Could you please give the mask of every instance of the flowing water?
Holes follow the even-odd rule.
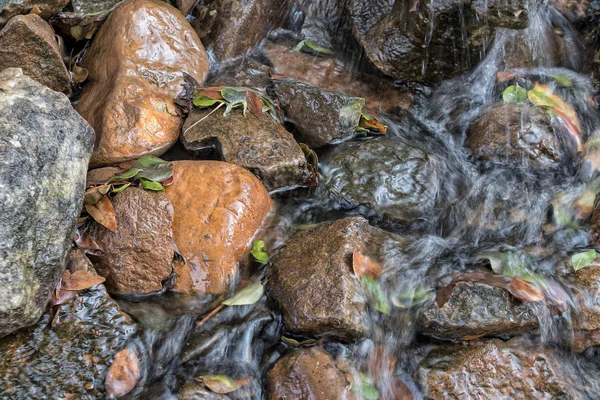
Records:
[[[564,152],[553,166],[538,168],[527,155],[520,160],[480,161],[465,145],[469,127],[485,108],[500,101],[507,83],[498,82],[498,73],[509,69],[524,87],[535,82],[545,83],[576,109],[581,126],[581,135],[584,142],[599,134],[598,113],[590,104],[594,91],[589,77],[578,73],[583,65],[582,48],[570,23],[552,7],[544,5],[530,10],[530,26],[524,31],[498,30],[482,61],[469,72],[433,87],[417,90],[412,110],[380,118],[389,126],[388,135],[400,147],[414,147],[427,154],[434,172],[428,184],[435,195],[430,213],[415,224],[408,225],[367,213],[371,223],[401,235],[401,246],[391,242],[382,246],[380,261],[385,271],[380,280],[386,293],[390,295],[444,286],[456,273],[490,267],[482,260],[491,254],[509,254],[525,265],[528,273],[540,278],[570,310],[560,313],[554,311],[551,300],[531,308],[540,326],[523,341],[524,348],[535,342],[557,349],[564,373],[581,398],[598,398],[600,381],[593,348],[584,354],[577,354],[569,347],[573,339],[572,315],[584,303],[596,304],[595,292],[576,297],[582,291],[566,277],[570,255],[593,248],[588,222],[580,222],[579,226],[556,224],[552,204],[560,198],[577,198],[594,176],[593,167],[581,161],[574,138],[559,123],[552,133]],[[193,301],[166,294],[157,297],[120,299],[121,306],[136,319],[143,330],[136,342],[144,359],[144,381],[131,397],[159,399],[176,398],[181,386],[195,376],[206,374],[223,374],[236,378],[251,378],[252,382],[236,398],[265,399],[265,373],[288,347],[279,341],[283,332],[282,318],[275,304],[266,295],[254,306],[227,307],[200,327],[196,322],[216,306],[207,299]],[[419,335],[417,329],[423,308],[418,306],[405,309],[395,309],[387,315],[371,309],[371,335],[366,339],[354,344],[326,339],[321,342],[338,360],[347,358],[360,370],[374,376],[383,399],[394,399],[393,388],[399,378],[410,389],[416,399],[424,397],[417,380],[418,365],[431,349],[444,342]],[[365,215],[364,210],[345,206],[328,189],[331,182],[344,186],[329,163],[337,151],[335,147],[320,151],[320,187],[275,194],[277,213],[263,236],[272,255],[302,226],[353,215]],[[522,57],[515,49],[526,50],[532,61],[530,68],[511,69],[510,57]],[[372,161],[373,168],[361,171],[365,179],[380,173],[377,160]],[[552,78],[562,74],[572,83],[572,87],[559,87]],[[393,197],[383,189],[374,197],[382,204]],[[406,183],[390,175],[391,187],[400,190]],[[297,25],[298,15],[293,13],[291,26]],[[424,69],[436,60],[424,60]],[[389,358],[396,360],[391,368]]]

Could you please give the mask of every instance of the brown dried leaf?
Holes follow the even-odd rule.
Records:
[[[204,376],[195,377],[194,379],[202,383],[207,387],[213,392],[219,394],[225,394],[230,393],[238,389],[251,383],[253,381],[249,378],[233,379],[225,375],[208,375]]]
[[[246,100],[249,110],[256,118],[260,119],[262,115],[262,111],[263,103],[261,99],[257,94],[250,90],[246,91]]]
[[[382,269],[381,265],[370,258],[354,250],[353,255],[353,270],[356,277],[360,279],[363,276],[367,276],[371,278],[376,279],[382,273]]]
[[[510,81],[510,80],[514,79],[517,75],[514,71],[501,71],[497,73],[497,81],[501,83]]]
[[[76,296],[76,292],[67,290],[60,289],[55,291],[48,304],[47,308],[49,309],[55,306],[65,304]]]
[[[109,198],[104,196],[95,204],[86,204],[85,207],[86,210],[94,220],[108,229],[115,232],[117,228],[117,223],[114,208]]]
[[[487,335],[488,333],[489,332],[485,332],[480,334],[464,336],[460,338],[458,339],[464,341],[469,341],[476,340]]]
[[[527,302],[533,302],[542,301],[546,298],[538,288],[523,280],[515,277],[510,279],[509,286],[504,289],[508,290],[515,298]]]
[[[94,187],[87,190],[84,195],[84,203],[93,205],[98,203],[102,198],[110,190],[111,186],[106,184]]]
[[[105,385],[108,398],[119,398],[130,392],[135,386],[140,376],[140,361],[134,349],[125,348],[117,353],[113,362],[108,371],[105,382]]]
[[[206,97],[207,97],[211,99],[218,100],[222,100],[223,98],[221,91],[225,88],[223,87],[210,87],[206,88],[201,88],[197,91]]]
[[[78,248],[71,250],[68,261],[67,265],[67,269],[72,273],[79,270],[88,271],[89,269],[90,262],[84,251]]]
[[[62,278],[61,289],[64,290],[77,291],[85,289],[104,282],[106,279],[92,272],[80,270],[76,271],[71,274],[69,270],[64,270]]]
[[[77,85],[85,81],[88,77],[88,71],[86,68],[78,66],[79,65],[74,65],[72,68],[73,79],[73,83]]]
[[[361,127],[368,130],[377,132],[381,134],[386,134],[387,132],[387,126],[378,121],[375,117],[369,117],[369,119],[365,118],[365,114],[361,114],[359,125]]]
[[[86,250],[96,251],[100,251],[101,249],[91,236],[88,234],[86,230],[78,228],[75,234],[73,239],[79,249],[80,248]]]

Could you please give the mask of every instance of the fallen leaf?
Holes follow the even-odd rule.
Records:
[[[367,400],[378,400],[380,395],[378,390],[371,380],[367,378],[364,374],[360,373],[361,380],[354,385],[352,387],[351,391],[362,397],[362,399]]]
[[[109,198],[104,196],[95,204],[85,204],[85,208],[89,215],[97,222],[113,232],[115,232],[117,228],[117,224],[115,212],[113,205]]]
[[[476,340],[485,336],[489,333],[485,332],[477,335],[470,335],[459,338],[459,340],[464,341],[469,341]]]
[[[292,338],[284,337],[286,336],[281,336],[281,341],[293,347],[299,348],[299,347],[315,345],[318,341],[314,339],[307,339],[300,342]]]
[[[164,191],[164,188],[160,182],[156,182],[142,178],[143,179],[140,179],[141,186],[142,184],[143,189],[151,191]]]
[[[77,85],[84,82],[88,77],[88,71],[86,68],[78,66],[79,65],[74,65],[71,70],[73,82],[76,86]]]
[[[527,90],[517,84],[509,86],[503,91],[502,98],[505,103],[521,103],[527,100]]]
[[[49,309],[55,306],[64,304],[75,298],[77,292],[73,291],[60,289],[55,291],[48,304],[47,308]]]
[[[571,257],[571,263],[575,272],[586,267],[592,263],[594,259],[598,257],[598,255],[595,249],[593,249],[588,251],[575,254]]]
[[[94,240],[87,232],[88,231],[78,228],[76,231],[73,239],[77,246],[82,249],[87,250],[98,251],[102,249],[99,246]]]
[[[117,353],[114,360],[109,369],[105,381],[105,385],[108,398],[118,398],[123,396],[130,392],[135,386],[140,376],[140,361],[134,349],[125,348]]]
[[[304,46],[308,47],[311,50],[317,53],[323,54],[330,55],[334,54],[334,52],[324,47],[323,47],[308,39],[307,39],[305,40],[304,41]]]
[[[250,90],[246,92],[246,103],[247,101],[249,111],[257,118],[260,119],[262,115],[263,102],[257,94]]]
[[[91,263],[85,253],[82,249],[77,248],[72,250],[69,254],[69,256],[67,264],[67,268],[70,272],[74,272],[79,270],[88,271]]]
[[[518,75],[513,71],[501,71],[497,73],[497,81],[500,83],[507,82],[515,78]]]
[[[362,286],[368,294],[370,306],[380,312],[387,315],[390,311],[390,308],[388,300],[384,290],[381,285],[377,281],[372,278],[368,276],[362,276],[360,279]]]
[[[136,160],[132,167],[133,168],[144,169],[155,166],[156,165],[160,165],[169,164],[169,162],[154,156],[145,155]]]
[[[246,287],[232,297],[223,301],[222,304],[229,306],[233,306],[248,305],[254,304],[259,301],[262,296],[264,292],[264,288],[260,280]]]
[[[103,196],[107,194],[111,187],[111,185],[103,185],[91,188],[86,191],[84,195],[84,203],[94,205],[98,203],[102,198]]]
[[[557,74],[552,77],[557,84],[561,87],[568,88],[573,87],[573,83],[572,82],[566,75],[562,74]]]
[[[113,185],[113,189],[111,191],[112,194],[116,194],[121,192],[131,185],[131,183],[126,183],[118,187],[114,187]]]
[[[363,276],[367,276],[374,279],[378,278],[382,272],[382,268],[380,264],[371,259],[370,257],[366,256],[355,250],[354,249],[353,256],[353,271],[356,277],[360,279]]]
[[[522,301],[529,302],[534,302],[543,301],[545,297],[542,292],[538,288],[527,282],[521,279],[517,278],[511,278],[507,290],[516,298]]]
[[[361,116],[359,122],[359,127],[366,129],[372,132],[383,134],[387,134],[387,126],[378,121],[375,117],[369,116],[361,112]]]
[[[135,177],[138,173],[142,171],[142,169],[138,168],[131,168],[126,171],[122,173],[111,178],[109,181],[110,182],[125,181]]]
[[[253,244],[251,251],[251,254],[255,260],[259,263],[263,265],[268,263],[269,259],[268,252],[267,254],[265,242],[261,240],[256,240]]]
[[[207,375],[195,377],[194,379],[206,385],[209,389],[215,393],[220,394],[225,394],[230,393],[240,388],[241,386],[239,382],[225,375]]]
[[[223,98],[221,91],[225,88],[223,87],[209,87],[207,88],[202,88],[198,90],[199,93],[208,98],[216,100],[222,100]]]
[[[104,282],[105,278],[102,277],[93,272],[78,270],[71,274],[69,270],[65,270],[62,275],[61,288],[63,290],[77,291],[89,288],[96,285]]]
[[[221,103],[224,101],[220,100],[211,98],[206,96],[201,93],[200,93],[194,97],[192,101],[195,106],[201,108],[211,107],[212,106],[217,103]]]
[[[399,308],[411,308],[425,302],[429,299],[431,295],[431,291],[429,289],[425,289],[419,286],[410,289],[405,291],[399,294],[391,296],[391,301],[393,305]]]

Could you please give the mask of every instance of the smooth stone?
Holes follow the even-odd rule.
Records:
[[[69,100],[64,94],[56,92],[25,76],[20,69],[6,69],[0,73],[0,140],[0,214],[10,217],[0,219],[0,327],[0,338],[20,328],[32,325],[39,319],[63,272],[82,204],[88,164],[93,145],[94,133],[90,126],[73,109]]]

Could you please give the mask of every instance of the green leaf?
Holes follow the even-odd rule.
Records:
[[[139,172],[135,177],[135,179],[144,179],[156,182],[161,182],[166,180],[170,178],[173,174],[173,169],[166,163],[162,164],[156,164],[150,167],[144,169]]]
[[[574,254],[571,258],[571,262],[575,271],[577,271],[591,264],[594,259],[598,256],[597,252],[593,249],[588,251],[580,253]]]
[[[527,98],[527,89],[520,87],[517,83],[508,87],[504,91],[502,97],[504,102],[509,103],[519,103],[524,102]]]
[[[572,82],[566,75],[562,74],[558,74],[553,76],[554,81],[556,82],[558,86],[566,88],[574,87]]]
[[[324,47],[320,46],[314,42],[310,40],[305,40],[305,43],[306,47],[307,47],[315,52],[329,55],[334,54],[334,52]]]
[[[151,191],[164,191],[164,188],[161,183],[152,181],[143,178],[139,180],[141,184],[143,188],[143,189]]]
[[[222,302],[222,304],[229,306],[242,305],[249,305],[254,304],[259,301],[262,296],[264,292],[264,288],[261,282],[259,281],[252,284],[243,289],[234,296]]]
[[[217,103],[222,103],[222,100],[212,99],[201,94],[198,94],[193,100],[193,104],[197,107],[208,107],[212,106]]]
[[[293,51],[299,52],[304,46],[306,42],[306,40],[303,40],[294,46]]]
[[[113,188],[111,192],[111,193],[116,194],[121,192],[131,185],[131,183],[126,183],[117,188]]]
[[[351,391],[362,397],[365,400],[378,400],[380,395],[379,391],[372,382],[366,378],[364,374],[360,373],[361,381],[356,383],[352,388]]]
[[[286,336],[281,336],[281,341],[290,346],[298,348],[304,346],[309,346],[313,345],[317,343],[317,340],[313,339],[307,339],[300,342],[292,338],[284,337]]]
[[[215,393],[221,394],[225,394],[230,393],[238,389],[240,386],[236,381],[229,377],[225,375],[207,375],[203,376],[195,377],[194,379],[206,385],[209,389]]]
[[[143,170],[139,168],[132,168],[119,175],[115,176],[109,180],[109,184],[111,182],[119,181],[128,180],[132,178],[140,172]]]
[[[253,244],[251,252],[251,254],[256,261],[263,265],[268,263],[269,259],[268,252],[267,254],[265,242],[261,240],[256,240]]]
[[[390,313],[390,308],[388,300],[386,296],[385,292],[380,284],[372,278],[368,276],[363,275],[360,280],[363,287],[368,293],[370,298],[370,304],[373,308],[386,315]]]
[[[391,297],[391,301],[394,306],[401,308],[410,308],[423,303],[430,298],[431,292],[429,289],[425,289],[419,286],[414,288],[403,292],[398,295]]]
[[[157,157],[146,155],[141,157],[137,160],[133,166],[133,168],[145,169],[154,165],[163,164],[168,164],[168,161],[163,160]]]

